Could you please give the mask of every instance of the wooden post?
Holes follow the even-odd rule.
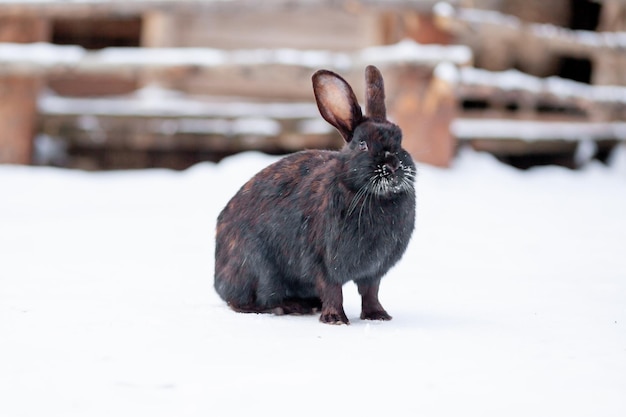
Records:
[[[399,125],[403,132],[403,146],[413,157],[417,161],[440,167],[449,167],[456,151],[456,142],[450,131],[450,125],[456,114],[457,103],[451,87],[445,81],[432,77],[432,69],[420,69],[408,67],[402,67],[395,71],[393,76],[386,79],[393,80],[388,93],[389,107],[389,115],[392,120]]]
[[[18,76],[5,76],[0,78],[0,163],[21,164],[30,164],[32,157],[34,128],[36,121],[36,99],[39,86],[38,80],[32,77]]]
[[[432,44],[447,45],[451,43],[453,39],[452,33],[439,27],[436,23],[435,16],[431,13],[425,13],[410,11],[391,11],[381,14],[380,23],[383,44],[393,44],[401,41],[405,39],[411,39],[421,44]]]
[[[441,80],[434,79],[432,69],[411,67],[407,66],[394,69],[391,76],[386,77],[389,103],[389,116],[403,129],[403,145],[416,161],[447,168],[451,163],[456,149],[456,142],[450,132],[449,127],[456,112],[457,102],[450,87]],[[407,38],[412,39],[421,44],[433,43],[447,45],[452,39],[452,33],[436,25],[435,16],[429,13],[405,12],[390,12],[382,15],[381,22],[384,43],[394,43]]]
[[[16,75],[0,76],[0,163],[25,164],[31,163],[33,147],[33,139],[37,113],[37,97],[40,81],[37,77]],[[47,39],[47,26],[44,20],[37,18],[7,17],[0,17],[0,42],[15,42],[19,43],[41,41]]]

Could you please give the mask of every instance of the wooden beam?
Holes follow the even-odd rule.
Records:
[[[482,100],[491,107],[515,105],[520,112],[537,112],[537,106],[551,106],[556,108],[560,107],[572,113],[584,114],[591,120],[597,121],[620,120],[626,119],[626,87],[618,85],[591,85],[557,77],[542,78],[529,75],[516,70],[498,71],[490,71],[469,67],[459,68],[443,63],[435,71],[435,76],[450,84],[459,100]]]
[[[26,2],[18,0],[3,0],[0,4],[0,14],[7,16],[34,16],[51,18],[58,17],[86,17],[114,15],[118,16],[139,15],[149,11],[162,11],[168,13],[217,13],[222,12],[255,13],[265,10],[285,10],[297,8],[302,10],[326,8],[337,9],[347,9],[356,13],[362,10],[413,10],[425,12],[430,10],[439,0],[361,0],[347,1],[325,0],[275,0],[270,2],[254,0],[232,0],[228,1],[218,0],[135,0],[121,1],[77,0],[69,2],[64,0],[32,1]],[[460,0],[448,0],[449,3],[457,4]]]
[[[31,77],[7,76],[9,77],[0,77],[0,163],[19,164],[29,164],[32,158],[34,129],[36,118],[36,98],[40,83],[37,78]]]
[[[403,146],[412,156],[417,161],[440,167],[447,167],[451,164],[456,148],[456,140],[451,134],[449,127],[456,114],[457,106],[457,101],[449,84],[433,78],[432,71],[425,69],[417,70],[404,67],[392,68],[390,74],[387,78],[389,87],[388,100],[389,118],[400,126],[403,132]]]
[[[450,129],[459,140],[482,139],[491,139],[533,142],[552,141],[578,142],[585,139],[594,140],[613,140],[626,141],[626,122],[560,122],[533,120],[472,119],[463,119],[459,118],[452,123]]]
[[[329,130],[322,132],[309,132],[301,129],[297,123],[291,124],[272,120],[222,119],[150,118],[103,116],[93,118],[93,126],[86,125],[84,116],[52,116],[42,117],[41,126],[42,131],[54,137],[63,136],[66,143],[71,146],[99,149],[130,149],[139,151],[154,150],[179,150],[225,152],[233,153],[251,150],[292,152],[308,148],[338,149],[343,144],[340,136]]]

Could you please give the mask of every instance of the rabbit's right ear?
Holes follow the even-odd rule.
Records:
[[[323,118],[340,132],[346,142],[351,142],[354,130],[363,118],[360,106],[352,89],[348,83],[340,76],[328,70],[319,70],[312,77],[314,93],[318,108]]]

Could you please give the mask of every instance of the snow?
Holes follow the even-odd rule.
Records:
[[[11,63],[15,62],[20,63],[35,63],[45,67],[55,65],[67,65],[74,64],[84,58],[86,53],[85,49],[79,46],[67,45],[69,46],[59,46],[46,43],[33,43],[29,44],[9,43],[0,43],[0,63]]]
[[[473,54],[470,48],[464,45],[451,45],[421,44],[409,39],[405,39],[393,45],[370,47],[366,48],[360,52],[359,60],[366,64],[378,65],[391,63],[393,64],[408,62],[423,64],[436,65],[443,61],[460,65],[466,65],[470,64],[473,58]],[[359,67],[364,65],[355,65]]]
[[[342,70],[349,68],[352,62],[349,54],[314,50],[304,51],[292,49],[262,49],[229,51],[206,47],[168,48],[111,47],[95,51],[88,51],[79,46],[69,46],[46,43],[17,44],[3,42],[0,46],[0,67],[10,64],[21,71],[46,70],[61,66],[61,71],[69,69],[87,71],[119,70],[125,67],[157,67],[195,66],[202,68],[237,65],[296,65],[313,69],[324,67],[330,67]]]
[[[230,65],[258,65],[269,64],[296,65],[314,69],[321,67],[346,68],[350,66],[350,55],[343,53],[336,53],[325,51],[304,51],[286,48],[272,49],[238,50],[230,51],[207,48],[148,48],[108,47],[99,52],[88,54],[95,66],[116,64],[135,65],[170,66],[174,63],[178,65],[192,65],[202,67],[206,67]]]
[[[626,147],[622,146],[608,167],[593,162],[577,172],[550,166],[522,172],[500,164],[489,156],[463,150],[449,171],[420,165],[417,185],[418,205],[417,230],[404,259],[383,280],[380,299],[394,318],[391,322],[366,322],[358,319],[360,303],[354,284],[344,286],[345,306],[351,326],[330,326],[319,323],[317,318],[238,314],[229,310],[212,289],[214,229],[218,212],[247,178],[276,158],[254,153],[241,154],[216,164],[202,163],[182,172],[163,170],[93,173],[47,168],[0,166],[0,399],[0,416],[206,416],[295,414],[299,415],[490,416],[623,416],[626,412],[626,257]]]
[[[88,51],[78,46],[57,45],[46,43],[17,44],[13,43],[0,43],[0,71],[5,72],[41,72],[52,71],[97,72],[133,70],[139,68],[166,68],[188,66],[200,68],[221,68],[227,70],[231,67],[246,66],[272,65],[294,66],[314,70],[327,67],[343,73],[355,68],[361,69],[365,64],[398,64],[435,65],[443,60],[461,65],[470,64],[473,52],[467,47],[462,45],[422,45],[411,40],[404,40],[396,44],[366,48],[353,53],[333,52],[322,50],[301,50],[285,48],[272,49],[226,50],[204,47],[147,48],[137,47],[110,47],[95,51]]]
[[[446,17],[450,17],[454,15],[455,11],[453,6],[447,2],[437,2],[433,7],[433,13],[437,16]]]
[[[450,124],[450,130],[457,139],[487,139],[522,140],[527,142],[547,140],[557,140],[578,142],[590,139],[617,139],[622,141],[626,140],[626,122],[570,122],[548,121],[518,120],[458,118]]]
[[[445,7],[440,6],[434,8],[433,12],[443,17],[449,17],[456,16],[463,21],[467,22],[474,25],[488,24],[506,27],[513,29],[518,29],[523,23],[515,16],[504,14],[498,11],[473,8],[458,8],[453,11]]]

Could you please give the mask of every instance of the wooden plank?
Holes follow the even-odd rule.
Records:
[[[572,142],[556,140],[549,140],[537,142],[530,142],[522,140],[495,139],[474,139],[462,141],[464,143],[469,143],[472,148],[481,152],[487,152],[494,155],[502,157],[534,155],[549,154],[563,154],[574,153],[578,146],[578,142]]]
[[[238,119],[215,119],[113,116],[57,115],[40,116],[40,128],[42,132],[53,137],[63,137],[70,147],[97,149],[123,149],[139,151],[165,150],[231,153],[253,150],[290,152],[307,148],[327,148],[336,149],[342,146],[341,138],[330,129],[306,130],[307,120],[281,120],[242,118]]]
[[[461,118],[454,121],[450,128],[460,143],[470,144],[474,149],[505,158],[532,155],[548,155],[551,162],[561,159],[559,163],[575,167],[575,153],[579,146],[587,142],[593,142],[593,146],[602,151],[608,151],[619,142],[626,142],[626,122],[604,123],[561,121],[488,119],[475,119]]]
[[[337,71],[351,83],[359,97],[363,97],[363,69],[370,64],[377,65],[385,73],[387,69],[399,65],[411,68],[432,68],[443,60],[466,66],[471,60],[471,50],[462,46],[420,45],[409,40],[394,45],[366,48],[353,52],[333,52],[318,50],[275,49],[225,50],[210,48],[107,48],[97,51],[87,51],[81,47],[44,44],[25,45],[13,44],[0,44],[0,74],[27,74],[55,77],[75,75],[113,75],[136,81],[149,74],[149,79],[158,81],[161,86],[195,94],[243,96],[270,99],[311,99],[311,75],[316,69],[324,68]]]
[[[571,123],[577,124],[582,123],[589,123],[594,122],[584,115],[576,115],[548,112],[511,111],[504,109],[496,109],[476,110],[460,109],[455,119],[468,120],[485,120],[492,121],[499,120],[503,121],[546,122]]]
[[[352,51],[383,43],[379,33],[378,12],[363,9],[356,13],[342,8],[323,8],[313,9],[296,7],[292,9],[269,9],[260,10],[255,13],[209,13],[169,15],[177,31],[167,34],[174,37],[176,46],[183,47],[211,46],[220,49],[228,49],[291,48],[309,50]]]
[[[8,16],[31,16],[48,17],[69,16],[73,17],[106,15],[138,15],[151,10],[159,10],[169,13],[245,13],[252,14],[269,10],[317,10],[321,8],[340,9],[348,9],[355,13],[365,9],[378,10],[408,10],[429,11],[439,0],[362,0],[350,2],[331,0],[276,0],[270,1],[244,0],[145,0],[112,1],[90,0],[74,0],[70,2],[63,0],[31,1],[25,2],[21,0],[3,0],[0,4],[0,14]],[[458,4],[460,0],[448,0],[449,3]]]
[[[4,16],[0,13],[0,42],[7,42],[24,43],[44,40],[48,38],[49,27],[48,22],[43,19],[37,17],[21,18],[16,18],[9,16]]]
[[[495,72],[468,67],[460,68],[444,64],[435,69],[435,76],[450,83],[460,101],[484,101],[489,109],[501,110],[507,106],[513,106],[517,112],[541,113],[541,109],[553,108],[552,113],[559,113],[559,108],[564,115],[586,115],[590,120],[601,121],[626,119],[626,87],[618,85],[591,85],[557,77],[542,78],[536,77],[513,70]]]

